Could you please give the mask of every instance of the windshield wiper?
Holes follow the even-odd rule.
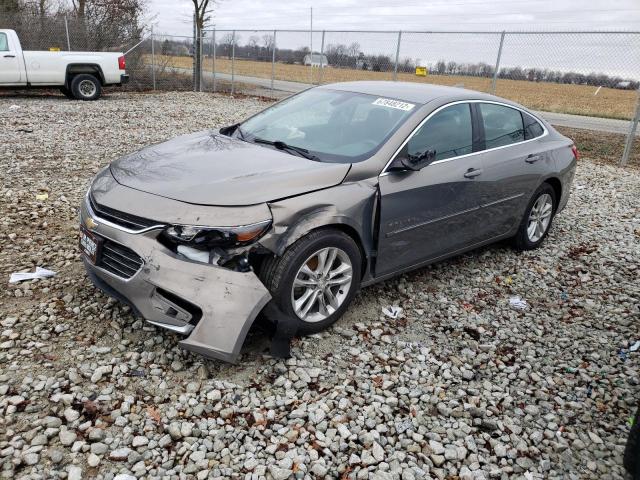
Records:
[[[321,161],[318,157],[311,153],[307,149],[290,145],[282,141],[277,140],[273,141],[260,138],[254,138],[253,141],[255,143],[270,145],[280,150],[285,150],[295,152],[301,156],[308,159],[316,161]]]

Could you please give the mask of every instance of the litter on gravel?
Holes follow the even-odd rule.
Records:
[[[516,309],[520,310],[524,310],[528,308],[528,304],[527,301],[518,296],[514,296],[509,299],[509,302],[510,306]]]
[[[56,275],[56,272],[40,267],[36,267],[35,272],[20,272],[12,273],[9,280],[9,283],[15,283],[27,280],[42,279],[52,277]]]
[[[382,309],[383,314],[390,318],[395,319],[397,319],[401,314],[403,310],[403,309],[397,306],[390,306]]]

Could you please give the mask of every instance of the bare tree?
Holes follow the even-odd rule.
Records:
[[[220,41],[220,44],[222,48],[222,55],[226,55],[230,60],[232,57],[232,52],[234,44],[237,46],[240,37],[229,32],[229,33],[223,35]]]
[[[269,51],[273,48],[274,42],[274,38],[273,34],[264,34],[261,39],[263,48],[268,51]]]
[[[195,47],[194,51],[195,57],[194,68],[194,88],[197,92],[201,90],[202,54],[202,33],[206,24],[210,19],[208,7],[214,5],[214,0],[192,0],[194,7],[194,16],[196,29]]]

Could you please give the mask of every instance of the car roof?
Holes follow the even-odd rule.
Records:
[[[463,88],[413,82],[389,81],[354,81],[352,82],[343,82],[330,84],[326,84],[319,88],[347,91],[385,97],[414,103],[425,104],[437,98],[448,101],[467,100],[490,100],[517,105],[512,102],[506,100],[495,96]]]

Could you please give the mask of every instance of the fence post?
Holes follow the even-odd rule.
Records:
[[[66,14],[64,17],[65,27],[67,42],[68,51],[71,51],[70,42],[69,30],[68,25],[68,19]]]
[[[505,30],[501,34],[499,47],[497,55],[496,63],[492,80],[491,89],[491,93],[495,95],[496,93],[496,83],[500,65],[501,57],[505,35]]]
[[[277,30],[274,30],[273,34],[272,51],[272,58],[271,79],[271,89],[273,95],[274,88],[275,68],[276,46],[276,38]]]
[[[323,76],[323,72],[324,66],[323,62],[324,56],[325,34],[325,30],[323,30],[322,33],[321,41],[320,60],[320,68],[318,85],[322,84]]]
[[[151,42],[151,49],[152,71],[152,79],[153,89],[155,92],[156,88],[156,77],[155,56],[155,43],[154,38],[153,27],[151,27],[151,36],[150,34]]]
[[[237,31],[233,30],[232,37],[232,53],[231,74],[231,96],[235,95],[234,94],[234,87],[235,73],[234,69],[235,57],[235,46],[236,32]]]
[[[395,60],[393,78],[394,81],[397,81],[398,66],[399,62],[400,47],[401,43],[402,31],[399,31],[398,33],[397,46]]]
[[[197,34],[197,27],[196,14],[194,11],[193,18],[193,24],[192,41],[193,49],[192,53],[193,71],[192,73],[193,91],[197,91],[197,54],[196,50]]]
[[[213,93],[215,93],[216,89],[216,73],[215,69],[216,49],[216,33],[215,28],[212,33],[212,41],[213,45],[212,52],[213,57],[212,58],[212,65],[213,85]]]
[[[199,55],[198,61],[199,59],[198,66],[199,66],[198,73],[198,91],[201,92],[203,91],[203,74],[204,66],[203,62],[204,56],[204,31],[200,29],[199,34],[199,50],[198,57]]]
[[[640,90],[639,88],[636,102],[636,106],[634,118],[631,120],[629,133],[628,133],[622,158],[621,157],[620,164],[622,166],[626,166],[629,160],[632,150],[634,141],[636,140],[636,133],[639,121],[640,121]]]

